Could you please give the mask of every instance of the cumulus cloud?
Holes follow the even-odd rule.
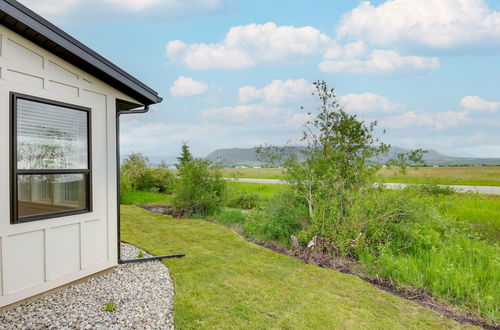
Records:
[[[58,21],[58,22],[80,20],[92,20],[104,18],[107,20],[129,20],[132,16],[134,19],[149,18],[175,18],[194,15],[202,13],[219,12],[227,7],[227,0],[194,0],[190,1],[176,0],[170,0],[166,1],[162,0],[20,0],[21,3],[43,16]],[[95,8],[99,8],[96,12]]]
[[[466,111],[462,112],[451,111],[431,113],[412,111],[408,111],[399,115],[397,115],[384,117],[379,120],[380,124],[382,128],[396,129],[400,129],[422,127],[433,128],[439,130],[464,124],[470,121],[469,115]]]
[[[466,109],[471,110],[484,111],[495,112],[500,109],[500,102],[493,102],[487,101],[477,96],[465,96],[460,102],[462,106]]]
[[[391,46],[403,43],[410,43],[439,48],[447,48],[457,46],[500,42],[500,12],[489,9],[486,0],[390,0],[376,6],[372,5],[369,1],[363,1],[355,8],[344,15],[336,30],[338,38],[347,38],[366,41],[373,45],[382,46]]]
[[[301,27],[287,26],[278,26],[273,22],[262,24],[251,24],[243,26],[237,26],[230,28],[222,42],[210,44],[200,43],[187,44],[180,40],[170,41],[166,47],[167,57],[173,62],[180,63],[191,69],[199,70],[212,69],[243,69],[252,67],[259,63],[280,63],[284,62],[291,63],[299,62],[305,58],[323,51],[333,42],[331,38],[314,27],[308,26]]]
[[[398,71],[406,71],[425,70],[436,69],[440,67],[440,63],[439,58],[435,57],[407,56],[403,56],[392,50],[373,50],[365,58],[349,58],[347,57],[336,60],[325,60],[318,65],[321,71],[331,73],[347,72],[358,73],[386,73]],[[328,57],[333,57],[330,53]]]
[[[289,102],[294,102],[305,99],[306,97],[310,96],[313,91],[313,85],[304,79],[290,79],[285,81],[281,80],[274,80],[269,84],[260,89],[253,86],[247,86],[241,87],[238,91],[238,99],[240,103],[248,103],[254,101],[260,101],[269,104],[278,105]]]
[[[293,116],[293,112],[289,109],[280,107],[257,104],[251,104],[247,105],[242,105],[230,106],[207,109],[202,111],[202,119],[206,121],[215,122],[219,122],[247,124],[256,122],[263,123],[270,123],[271,121],[282,122]]]
[[[358,94],[352,93],[344,95],[339,98],[341,104],[344,108],[347,111],[361,114],[375,112],[391,113],[405,111],[405,106],[400,103],[394,103],[386,97],[373,93],[369,93]]]
[[[180,76],[173,84],[171,88],[170,87],[170,92],[173,97],[181,97],[198,95],[203,94],[208,90],[208,84],[202,81],[197,81],[190,77]]]

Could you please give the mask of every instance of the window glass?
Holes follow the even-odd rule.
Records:
[[[22,217],[74,210],[85,208],[86,202],[85,198],[86,194],[86,174],[59,174],[27,175],[23,174],[18,176],[18,216]]]
[[[88,169],[87,123],[87,112],[64,107],[18,98],[17,103],[17,170],[28,169]]]

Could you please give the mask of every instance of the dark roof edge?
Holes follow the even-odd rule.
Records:
[[[14,0],[2,0],[0,3],[0,10],[45,37],[92,66],[103,74],[125,86],[136,94],[143,97],[137,101],[140,101],[149,104],[161,103],[162,98],[158,96],[158,93],[102,56],[100,55],[42,17],[32,11],[28,8]],[[123,89],[112,86],[118,89],[123,91]]]

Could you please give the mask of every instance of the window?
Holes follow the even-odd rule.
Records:
[[[12,223],[19,223],[87,212],[91,211],[91,180],[90,109],[81,107],[19,94],[11,93],[11,130],[12,204]]]

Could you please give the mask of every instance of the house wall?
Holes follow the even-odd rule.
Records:
[[[0,25],[0,307],[54,288],[113,266],[117,263],[116,246],[116,178],[115,145],[115,98],[138,103],[115,89],[91,76]],[[93,211],[89,213],[18,224],[10,224],[9,115],[9,92],[15,92],[92,108],[92,185]]]

